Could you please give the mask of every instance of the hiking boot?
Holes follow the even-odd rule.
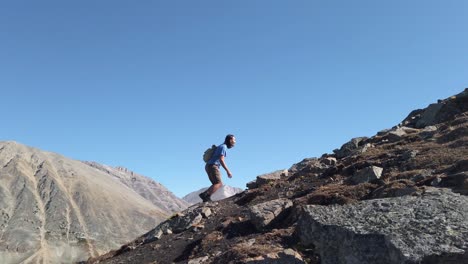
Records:
[[[210,196],[211,195],[206,194],[208,193],[203,192],[199,194],[199,197],[203,200],[201,201],[206,202],[211,201]]]

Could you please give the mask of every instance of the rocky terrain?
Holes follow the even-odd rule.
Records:
[[[102,256],[90,259],[89,263],[329,263],[468,263],[468,88],[464,92],[412,112],[397,126],[379,132],[371,137],[354,138],[329,154],[316,158],[307,158],[285,171],[260,176],[248,185],[249,189],[225,200],[197,204],[173,216],[136,240]]]
[[[223,200],[243,191],[242,189],[226,185],[224,185],[214,193],[211,197],[212,200],[215,201]],[[197,191],[192,192],[184,196],[182,199],[186,202],[191,205],[202,202],[201,198],[198,195],[208,189],[208,187],[201,189]]]
[[[113,168],[95,163],[85,163],[67,158],[57,154],[43,151],[14,142],[0,142],[0,263],[71,263],[84,260],[118,248],[152,229],[159,223],[175,212],[186,208],[187,204],[179,199],[155,182],[122,168]],[[162,194],[158,198],[154,198],[159,192]],[[144,189],[141,185],[148,185]]]

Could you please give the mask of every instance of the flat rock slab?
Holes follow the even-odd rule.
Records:
[[[307,246],[314,245],[321,258],[322,263],[435,263],[468,263],[468,197],[454,193],[447,189],[437,188],[430,188],[420,196],[407,196],[363,201],[356,204],[340,206],[319,206],[311,205],[305,206],[297,230],[302,243]]]

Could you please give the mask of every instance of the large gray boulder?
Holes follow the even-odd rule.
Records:
[[[268,226],[284,216],[284,212],[288,209],[292,207],[293,205],[292,201],[288,199],[283,198],[269,201],[255,205],[249,207],[250,215],[252,222],[258,230],[262,230],[267,228]]]
[[[340,206],[306,206],[298,224],[298,232],[301,242],[307,246],[314,245],[321,258],[322,263],[350,263],[354,264],[381,263],[468,263],[468,197],[456,194],[447,189],[428,188],[421,196],[410,196],[362,201],[356,204]]]
[[[356,184],[375,181],[375,180],[380,179],[380,178],[382,174],[383,168],[375,166],[370,166],[358,171],[351,177],[352,182],[356,183]]]

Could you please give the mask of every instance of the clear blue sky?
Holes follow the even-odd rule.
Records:
[[[393,1],[254,1],[121,1],[111,0],[89,1],[0,1],[0,110],[2,114],[0,140],[11,140],[45,150],[59,153],[73,159],[93,161],[114,166],[120,165],[159,181],[179,197],[209,185],[202,159],[203,151],[213,143],[220,144],[228,132],[237,136],[237,146],[229,151],[226,161],[234,176],[228,180],[223,170],[224,184],[242,188],[259,174],[287,168],[305,158],[322,156],[356,136],[372,136],[380,130],[394,126],[404,119],[409,112],[460,92],[468,85],[468,1],[397,0]]]

